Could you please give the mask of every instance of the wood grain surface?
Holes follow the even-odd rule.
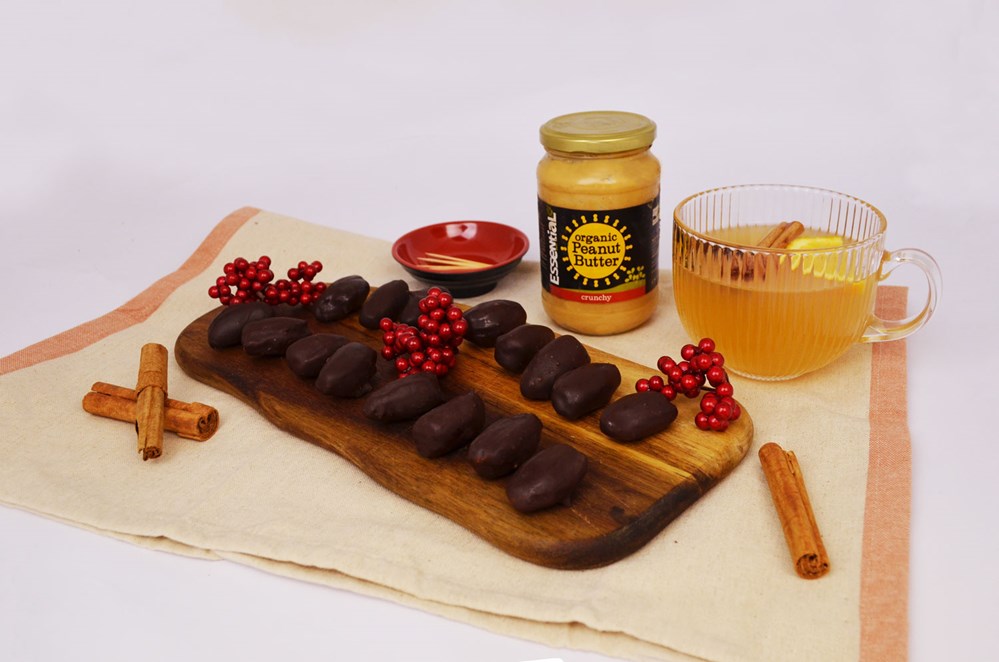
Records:
[[[362,412],[363,399],[337,399],[319,393],[309,381],[295,377],[282,358],[252,358],[239,347],[217,350],[208,347],[207,329],[220,307],[193,321],[177,338],[174,357],[189,376],[244,400],[280,429],[333,451],[347,459],[387,490],[456,522],[503,551],[530,562],[554,568],[580,569],[610,564],[638,550],[733,469],[746,454],[753,436],[753,423],[747,411],[724,433],[699,431],[692,423],[698,400],[678,397],[679,417],[667,431],[632,444],[617,443],[599,431],[599,411],[572,423],[559,416],[548,402],[528,401],[519,394],[519,378],[496,365],[492,351],[464,342],[455,368],[441,383],[448,397],[475,389],[487,404],[487,424],[503,415],[532,412],[543,421],[542,448],[554,443],[568,443],[587,455],[590,467],[570,504],[527,515],[514,510],[505,497],[506,478],[488,482],[473,472],[462,449],[440,459],[419,457],[408,434],[413,423],[382,424],[367,419]],[[303,312],[314,332],[338,333],[381,349],[380,333],[361,328],[355,316],[334,324],[322,324]],[[635,381],[656,371],[587,346],[592,361],[615,363],[622,372],[622,384],[614,398],[633,392]],[[389,361],[379,359],[378,384],[395,377]]]

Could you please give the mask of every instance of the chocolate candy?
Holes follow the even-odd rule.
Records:
[[[546,326],[531,324],[523,324],[499,336],[495,342],[494,358],[500,366],[514,373],[521,373],[539,350],[554,339],[554,332]]]
[[[544,449],[532,457],[519,468],[508,481],[506,490],[508,499],[516,510],[527,513],[538,511],[562,503],[569,505],[570,497],[586,473],[588,463],[586,456],[570,446],[559,444]]]
[[[537,352],[522,374],[520,385],[521,394],[528,399],[541,400],[549,399],[554,382],[561,375],[570,370],[587,364],[591,361],[588,353],[581,343],[572,335],[563,335],[550,342]]]
[[[315,387],[324,394],[344,398],[352,398],[359,397],[371,390],[371,382],[375,375],[377,368],[376,364],[378,353],[367,345],[357,342],[348,342],[334,352],[324,363],[315,381]]]
[[[570,420],[575,420],[607,404],[621,383],[621,375],[617,366],[607,363],[590,363],[562,374],[554,382],[551,393],[552,406],[560,415]]]
[[[350,340],[339,334],[320,333],[308,336],[296,341],[289,346],[285,353],[285,357],[291,371],[299,377],[305,379],[310,379],[316,377],[329,357]]]
[[[473,390],[462,395],[455,397],[423,414],[415,423],[412,430],[412,436],[419,454],[424,457],[431,458],[440,457],[469,443],[483,428],[485,417],[485,409],[483,401]]]
[[[246,353],[252,356],[283,356],[287,348],[296,341],[310,334],[306,321],[300,318],[290,317],[272,317],[249,322],[242,327],[241,342]]]
[[[525,323],[527,315],[523,307],[518,303],[513,301],[498,299],[481,303],[467,310],[463,316],[469,326],[464,338],[481,347],[493,347],[498,337]]]
[[[208,341],[211,348],[220,349],[240,344],[243,327],[249,322],[272,317],[274,312],[271,306],[262,302],[253,302],[227,306],[212,320],[208,330]]]
[[[363,412],[368,418],[385,422],[396,422],[416,418],[440,404],[444,400],[436,375],[426,372],[420,372],[388,383],[370,394],[363,406]]]
[[[362,277],[358,275],[351,275],[340,278],[329,285],[312,306],[313,313],[317,320],[326,323],[337,321],[344,318],[360,309],[366,299],[370,289],[369,283]]]
[[[525,413],[499,419],[490,425],[471,442],[468,451],[468,459],[476,473],[484,479],[495,479],[513,472],[536,452],[543,427],[540,420],[535,414]]]
[[[361,307],[359,315],[359,323],[367,329],[378,329],[381,318],[397,319],[409,300],[409,288],[404,280],[393,280],[383,285],[368,297]]]
[[[653,391],[646,391],[629,394],[617,400],[604,409],[600,418],[600,430],[612,439],[622,442],[633,442],[665,430],[677,417],[677,407],[660,393]]]

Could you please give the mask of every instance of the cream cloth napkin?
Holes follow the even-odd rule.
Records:
[[[905,656],[910,454],[905,419],[904,346],[857,346],[829,368],[788,383],[767,384],[733,378],[737,395],[754,419],[757,434],[749,454],[736,470],[637,553],[608,567],[583,571],[559,571],[536,566],[504,554],[454,523],[387,492],[342,458],[277,429],[241,401],[188,378],[171,358],[174,341],[184,327],[215,304],[205,294],[226,260],[269,254],[277,266],[319,258],[327,280],[357,272],[375,285],[404,276],[384,242],[250,208],[225,218],[179,271],[162,279],[129,304],[95,321],[0,360],[0,502],[143,545],[208,558],[223,558],[284,575],[389,599],[511,635],[633,659],[832,660]],[[220,410],[222,425],[212,440],[200,444],[167,434],[161,459],[142,463],[127,425],[85,414],[79,402],[94,381],[134,384],[140,346],[156,341],[171,349],[170,395],[175,398],[210,403]],[[769,440],[797,453],[831,560],[831,573],[813,582],[795,575],[755,452]],[[650,323],[629,334],[583,341],[651,367],[662,353],[676,354],[686,339],[673,309],[669,273],[663,273],[659,311]],[[531,322],[550,323],[540,306],[537,263],[524,263],[485,298],[512,298],[524,304]],[[905,300],[890,290],[896,310]]]

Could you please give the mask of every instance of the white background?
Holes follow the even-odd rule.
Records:
[[[812,184],[852,193],[878,205],[889,216],[889,247],[918,246],[933,252],[944,273],[944,294],[933,321],[908,342],[914,485],[910,585],[910,646],[912,660],[980,659],[999,648],[996,501],[996,289],[999,80],[999,4],[987,0],[804,2],[402,2],[68,2],[0,0],[0,244],[4,277],[1,356],[114,309],[183,262],[219,219],[239,206],[252,205],[386,239],[438,220],[477,218],[506,222],[534,235],[537,129],[552,115],[609,107],[647,114],[660,126],[654,150],[663,163],[663,209],[694,192],[722,184],[768,182]],[[594,654],[552,650],[365,597],[278,578],[227,563],[209,563],[148,551],[7,508],[0,508],[0,659],[206,659],[522,660],[552,656],[577,661],[604,659]]]

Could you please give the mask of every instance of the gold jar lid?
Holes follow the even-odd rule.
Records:
[[[595,154],[622,152],[650,147],[656,136],[656,124],[645,116],[629,112],[615,111],[586,111],[559,116],[548,121],[540,128],[540,142],[545,148],[563,152],[577,152]]]

